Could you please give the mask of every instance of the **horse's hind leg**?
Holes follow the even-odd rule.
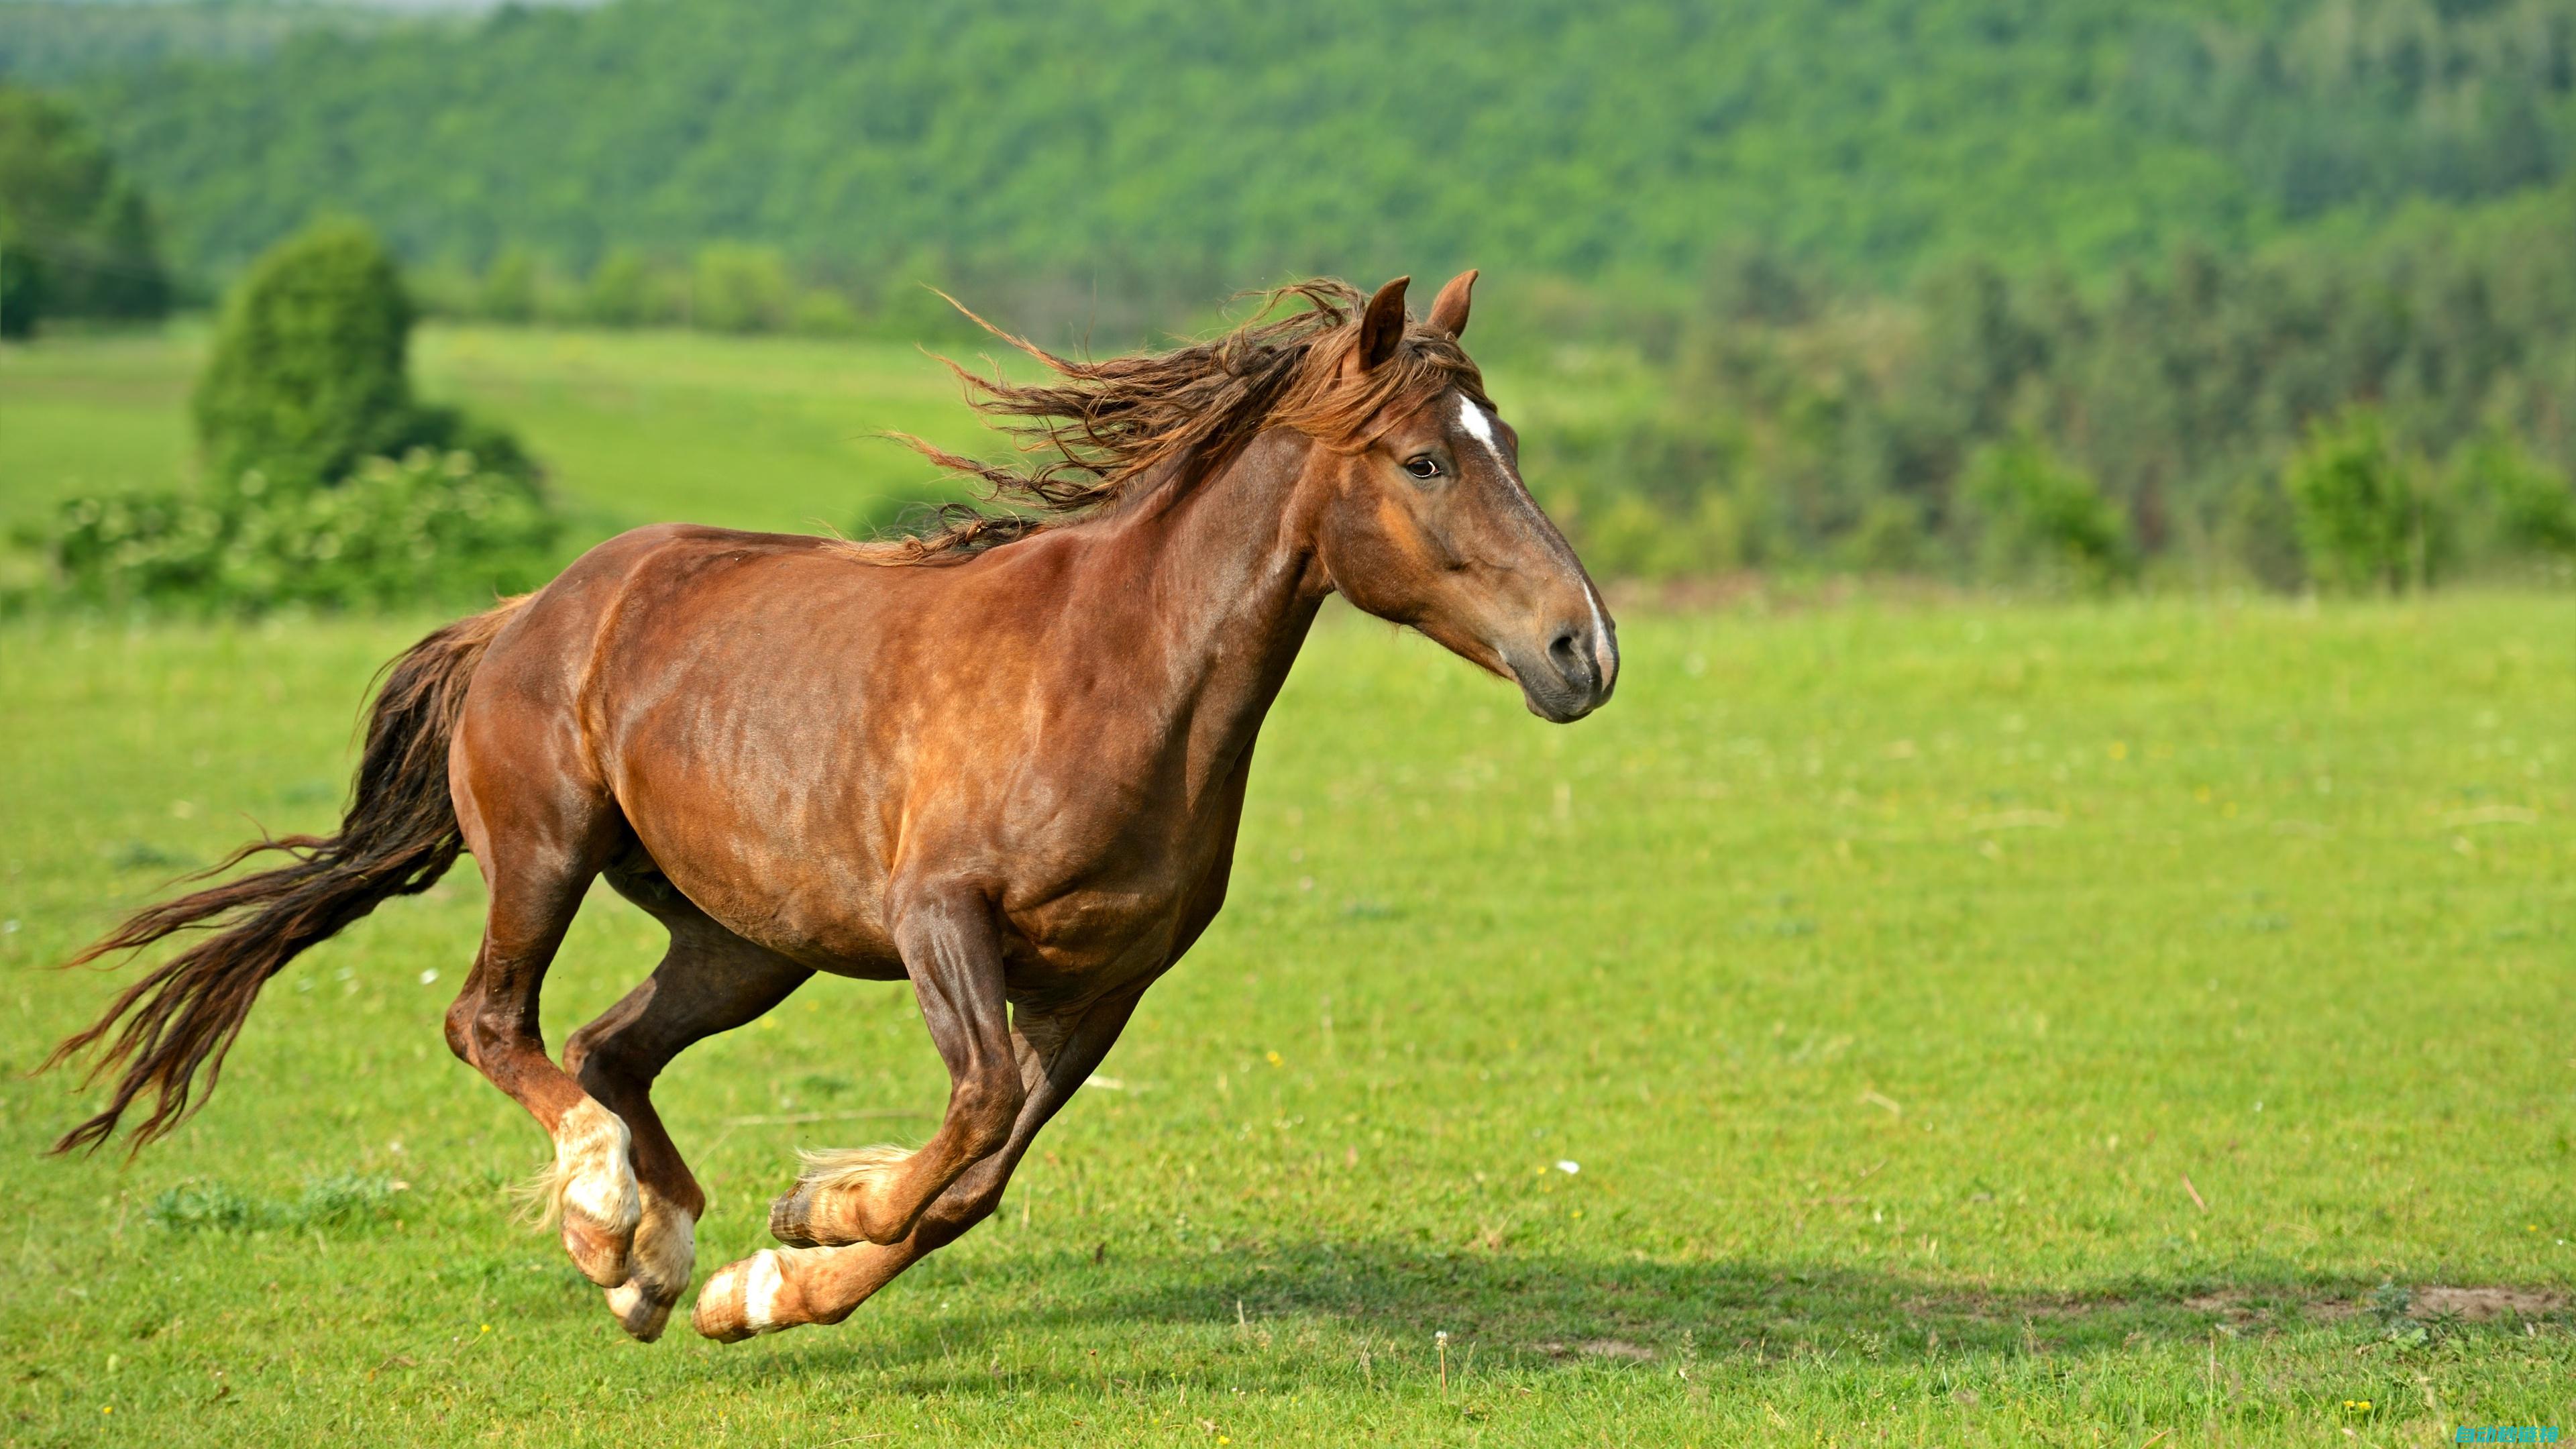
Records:
[[[488,886],[490,902],[484,936],[472,970],[446,1017],[446,1036],[452,1050],[530,1112],[553,1139],[557,1157],[545,1181],[549,1210],[560,1212],[562,1241],[578,1269],[605,1288],[627,1280],[627,1248],[641,1211],[629,1155],[628,1127],[546,1055],[539,1022],[541,983],[590,883],[627,842],[626,826],[612,802],[541,748],[517,754],[461,749],[449,778],[459,826]],[[459,739],[472,747],[479,723],[470,708]],[[484,761],[505,761],[506,767],[482,769]]]
[[[976,1162],[940,1192],[900,1241],[764,1250],[711,1275],[694,1306],[692,1324],[700,1334],[729,1343],[798,1325],[836,1323],[920,1258],[954,1240],[994,1211],[1015,1167],[1039,1131],[1082,1085],[1113,1045],[1132,1012],[1137,997],[1132,994],[1073,1012],[1025,1015],[1012,1027],[1013,1048],[1026,1093],[1005,1143]]]
[[[687,1287],[694,1264],[694,1224],[705,1212],[705,1196],[673,1143],[649,1097],[650,1085],[669,1060],[701,1038],[748,1023],[778,1004],[810,977],[811,971],[721,928],[657,876],[613,877],[616,888],[662,920],[671,932],[671,945],[655,972],[608,1011],[573,1034],[565,1046],[564,1065],[590,1094],[622,1120],[630,1131],[641,1213],[627,1257],[628,1278],[608,1291],[608,1304],[628,1333],[647,1342],[659,1336],[675,1301]]]

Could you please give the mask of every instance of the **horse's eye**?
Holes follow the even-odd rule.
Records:
[[[1416,478],[1425,480],[1438,476],[1441,472],[1441,468],[1437,460],[1427,455],[1419,455],[1406,461],[1403,466],[1410,475]]]

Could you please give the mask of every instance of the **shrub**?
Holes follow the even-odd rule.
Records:
[[[543,581],[558,529],[528,457],[510,435],[452,409],[415,403],[404,367],[412,310],[390,259],[369,233],[351,224],[330,224],[289,241],[257,263],[229,306],[195,402],[207,470],[204,490],[74,499],[37,537],[62,600],[83,604],[255,611],[290,604],[329,607],[481,602]]]
[[[1922,508],[1902,495],[1886,494],[1868,500],[1844,541],[1842,551],[1849,566],[1863,573],[1900,574],[1917,571],[1924,562],[1926,532]]]
[[[2295,592],[2307,576],[2299,535],[2298,514],[2278,477],[2269,472],[2244,473],[2222,496],[2215,525],[2217,556],[2243,579],[2278,592]]]
[[[2064,464],[2041,443],[2027,437],[1983,448],[1970,460],[1964,487],[1980,569],[1990,578],[2033,578],[2051,586],[2097,590],[2133,576],[2137,563],[2125,515],[2086,475]]]
[[[609,252],[593,269],[583,287],[579,302],[581,320],[604,326],[631,327],[666,320],[656,278],[645,259],[633,249],[621,248]]]
[[[796,292],[781,254],[772,248],[734,244],[716,244],[703,249],[696,258],[692,286],[691,321],[697,326],[719,331],[752,332],[780,330],[786,325]]]
[[[271,250],[254,264],[227,307],[192,405],[208,478],[219,491],[254,469],[273,486],[304,487],[337,480],[367,456],[398,453],[420,439],[406,368],[408,335],[415,316],[392,258],[363,225],[327,222]]]
[[[254,612],[283,605],[390,607],[429,600],[468,605],[542,584],[550,565],[558,523],[527,476],[482,465],[471,453],[415,450],[400,460],[371,459],[337,488],[286,489],[251,469],[227,497],[207,498],[167,492],[78,499],[64,504],[46,544],[49,565],[64,599],[114,607],[137,605]]]
[[[1753,542],[1736,498],[1713,488],[1694,498],[1677,502],[1659,501],[1629,490],[1586,499],[1578,492],[1562,492],[1550,498],[1548,512],[1566,527],[1586,565],[1599,576],[1660,580],[1717,574],[1747,566]]]
[[[2463,450],[2454,461],[2453,496],[2481,514],[2487,536],[2483,541],[2493,552],[2509,556],[2576,557],[2576,488],[2506,436],[2491,435]]]
[[[2434,526],[2432,498],[2390,441],[2379,412],[2358,405],[2333,418],[2312,422],[2305,443],[2284,472],[2284,488],[2294,507],[2303,559],[2311,581],[2331,589],[2397,589],[2430,583]]]
[[[806,289],[797,295],[789,321],[792,331],[809,336],[828,337],[848,336],[859,331],[860,320],[849,300],[840,293],[826,288]]]
[[[536,257],[524,247],[512,246],[503,249],[491,262],[478,285],[477,310],[480,316],[497,321],[522,324],[537,320],[540,308],[540,269]]]

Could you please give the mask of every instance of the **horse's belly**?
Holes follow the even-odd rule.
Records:
[[[774,847],[772,840],[740,824],[733,827],[701,815],[685,833],[727,835],[719,849],[689,848],[705,842],[666,838],[675,833],[638,828],[639,837],[667,879],[718,924],[752,942],[821,972],[865,979],[900,979],[905,971],[884,923],[883,878],[863,852]]]

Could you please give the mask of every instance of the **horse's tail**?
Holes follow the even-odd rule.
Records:
[[[63,1135],[53,1152],[96,1146],[112,1135],[125,1111],[148,1088],[156,1094],[153,1109],[132,1134],[136,1148],[172,1130],[190,1112],[192,1087],[201,1066],[209,1091],[263,984],[301,952],[333,935],[390,897],[426,891],[455,862],[463,843],[448,784],[449,747],[473,672],[493,638],[522,600],[513,599],[488,612],[451,623],[428,636],[389,664],[372,710],[348,808],[337,834],[252,841],[193,880],[219,874],[256,853],[279,850],[294,861],[143,909],[65,966],[147,946],[189,927],[216,931],[124,990],[93,1025],[58,1044],[44,1069],[105,1040],[87,1081],[123,1067],[108,1107]]]

